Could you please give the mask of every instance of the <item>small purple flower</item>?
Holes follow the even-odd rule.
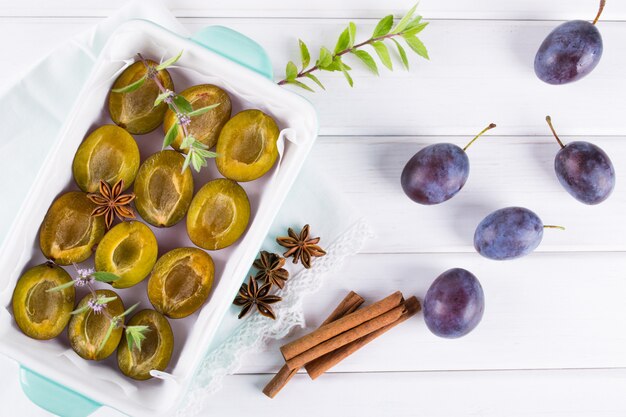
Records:
[[[106,305],[98,303],[98,299],[92,298],[88,301],[88,305],[91,310],[96,314],[101,314],[103,311]]]
[[[173,102],[174,97],[174,93],[172,91],[168,90],[166,90],[167,95],[168,94],[163,100],[166,104],[171,105]]]
[[[157,68],[151,65],[148,65],[147,77],[151,79],[153,79],[157,77],[158,73]]]
[[[177,114],[179,125],[187,127],[189,125],[191,121],[191,118],[185,114],[179,113]]]
[[[82,287],[92,283],[94,280],[93,274],[95,273],[95,268],[77,268],[77,276],[75,280],[75,287]]]

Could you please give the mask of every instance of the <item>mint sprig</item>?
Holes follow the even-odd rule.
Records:
[[[370,38],[360,43],[356,43],[357,26],[352,22],[342,31],[332,51],[326,47],[321,47],[316,62],[311,66],[311,56],[308,48],[304,41],[299,40],[301,64],[300,71],[294,61],[289,61],[286,66],[284,79],[278,82],[279,85],[291,84],[310,91],[314,91],[310,85],[305,83],[303,79],[308,79],[321,88],[325,89],[324,84],[312,73],[318,71],[342,72],[350,86],[353,87],[353,79],[350,73],[352,68],[344,62],[344,57],[348,54],[355,57],[375,74],[379,76],[379,66],[371,53],[361,48],[370,46],[382,65],[393,71],[393,63],[389,49],[389,47],[394,45],[404,69],[409,69],[409,63],[405,48],[396,39],[402,39],[410,49],[423,58],[429,59],[427,49],[417,35],[429,24],[421,21],[422,17],[415,14],[417,3],[394,25],[394,16],[390,15],[383,17],[376,26]]]

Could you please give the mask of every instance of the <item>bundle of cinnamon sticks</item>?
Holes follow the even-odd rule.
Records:
[[[414,297],[404,300],[402,293],[398,291],[379,301],[366,307],[359,309],[365,300],[353,291],[348,294],[318,329],[280,348],[286,363],[262,391],[270,398],[274,398],[302,366],[313,380],[315,379],[356,351],[387,331],[419,312],[421,303]]]

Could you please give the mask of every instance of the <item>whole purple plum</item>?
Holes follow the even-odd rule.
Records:
[[[537,77],[546,83],[558,85],[576,81],[588,75],[597,65],[601,58],[603,50],[603,42],[599,31],[595,25],[604,7],[605,0],[601,0],[599,11],[593,23],[581,20],[568,21],[556,27],[544,40],[535,56],[534,67]]]
[[[581,202],[590,205],[600,204],[610,196],[615,186],[615,170],[609,157],[601,148],[591,143],[583,141],[577,141],[564,145],[557,135],[549,115],[546,119],[557,141],[561,148],[555,158],[555,172],[559,181],[568,193]]]
[[[438,204],[448,200],[458,193],[466,183],[469,175],[469,160],[465,151],[478,137],[488,130],[497,126],[492,123],[471,140],[464,148],[448,143],[443,143],[427,146],[415,154],[406,164],[401,175],[401,184],[405,194],[415,202],[426,205]]]
[[[446,338],[456,338],[466,335],[478,325],[482,318],[484,310],[484,293],[479,281],[473,274],[463,268],[456,268],[444,271],[431,285],[425,296],[423,305],[425,322],[431,332],[438,336]]]

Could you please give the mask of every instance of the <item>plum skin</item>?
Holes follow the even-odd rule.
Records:
[[[580,20],[566,22],[556,27],[543,41],[535,57],[534,68],[537,77],[546,83],[555,85],[568,83],[579,80],[591,72],[599,63],[603,50],[602,38],[596,26],[589,22]]]
[[[469,159],[465,151],[457,145],[446,143],[440,143],[425,147],[415,154],[406,164],[401,175],[401,184],[405,194],[415,202],[426,205],[438,204],[448,200],[458,193],[466,183],[469,175]]]
[[[507,260],[522,257],[532,252],[542,241],[544,225],[540,218],[533,211],[520,207],[507,207],[493,212],[483,219],[476,228],[474,239],[474,246],[478,253],[487,258],[495,260]]]
[[[448,338],[459,338],[471,332],[481,321],[484,311],[484,293],[479,281],[473,274],[463,268],[453,268],[442,273],[431,285],[425,296],[423,305],[425,322],[430,331],[439,337]]]
[[[601,148],[588,142],[576,141],[568,144],[559,151],[555,158],[555,172],[559,181],[566,191],[579,201],[586,204],[593,205],[601,203],[609,197],[615,187],[615,170],[609,157]]]

